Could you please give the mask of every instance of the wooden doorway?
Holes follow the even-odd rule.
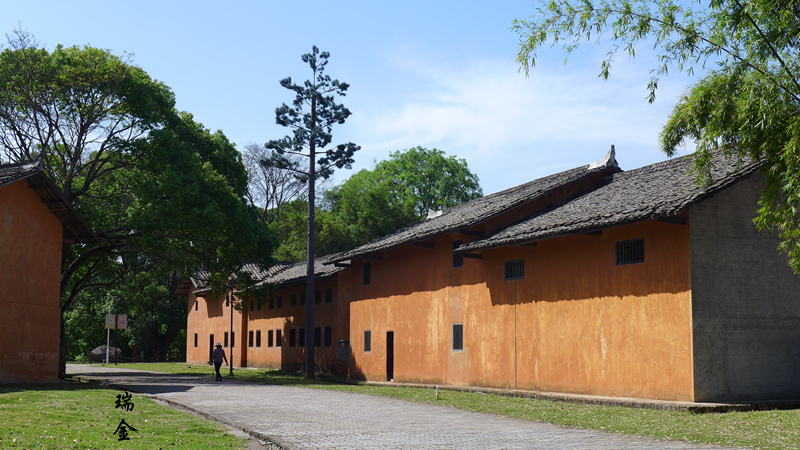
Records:
[[[386,373],[387,381],[393,381],[394,377],[394,331],[387,331],[386,350]]]

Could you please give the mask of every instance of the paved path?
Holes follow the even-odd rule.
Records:
[[[588,450],[701,449],[723,449],[719,447],[671,441],[660,441],[590,430],[580,430],[440,407],[372,396],[305,388],[257,384],[228,380],[218,383],[206,378],[94,366],[68,365],[67,374],[101,379],[134,392],[152,394],[157,398],[198,412],[214,420],[248,431],[285,449],[323,449],[327,450],[372,449],[414,450],[419,449],[582,449]]]

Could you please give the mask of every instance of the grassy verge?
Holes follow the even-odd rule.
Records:
[[[162,448],[203,449],[231,448],[241,449],[246,447],[246,441],[228,434],[224,426],[187,413],[174,410],[134,393],[131,401],[134,405],[133,410],[128,411],[115,407],[116,396],[124,392],[91,384],[69,382],[62,384],[26,384],[0,385],[0,449],[82,449],[103,449],[150,450]],[[119,435],[114,433],[122,419],[138,431],[128,430],[129,440],[118,441]]]
[[[438,400],[431,389],[339,384],[337,378],[303,379],[301,374],[291,374],[272,370],[236,369],[235,374],[237,380],[272,384],[291,385],[383,396],[423,403],[454,407],[470,411],[496,414],[526,420],[551,423],[571,427],[647,436],[659,439],[676,440],[760,449],[800,449],[800,411],[759,411],[703,414],[675,411],[663,411],[592,405],[572,404],[467,392],[441,391]],[[122,364],[118,367],[212,377],[212,369],[208,366],[191,366],[179,363],[163,364]]]

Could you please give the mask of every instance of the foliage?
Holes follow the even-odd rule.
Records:
[[[442,210],[481,197],[482,193],[477,175],[470,172],[467,162],[452,155],[447,157],[443,151],[436,149],[427,149],[419,146],[410,149],[392,152],[389,159],[379,162],[374,169],[375,176],[386,181],[395,192],[394,196],[412,205],[420,219],[425,218],[429,210]]]
[[[780,250],[788,253],[793,271],[800,273],[800,118],[796,112],[800,103],[799,54],[800,16],[795,2],[764,0],[712,0],[707,5],[664,0],[551,0],[541,6],[531,20],[514,22],[514,29],[522,38],[518,61],[526,71],[535,63],[536,51],[545,44],[563,42],[566,53],[574,51],[584,41],[596,38],[598,43],[611,45],[607,57],[601,64],[600,76],[609,77],[613,57],[621,50],[634,57],[636,44],[646,42],[656,45],[657,62],[648,85],[650,102],[654,101],[659,79],[672,67],[691,72],[696,68],[703,70],[712,67],[678,102],[660,136],[662,150],[671,157],[688,139],[696,142],[695,167],[701,182],[708,183],[711,177],[711,151],[720,147],[725,154],[740,160],[747,157],[765,161],[766,186],[763,191],[756,223],[759,228],[781,234]]]
[[[227,433],[223,425],[159,404],[144,396],[133,394],[134,410],[121,413],[122,409],[115,409],[116,396],[122,391],[92,384],[73,382],[60,384],[15,385],[6,383],[0,389],[0,409],[3,419],[3,425],[0,429],[0,448],[61,450],[59,449],[114,449],[123,448],[132,450],[180,447],[187,449],[207,449],[211,440],[215,448],[246,448],[246,441]],[[120,442],[114,432],[122,418],[137,430],[129,433],[130,440]]]
[[[361,148],[353,143],[340,144],[326,149],[332,140],[332,128],[334,124],[343,124],[351,113],[345,106],[335,103],[335,95],[344,96],[350,85],[332,79],[324,73],[330,55],[313,46],[311,53],[302,55],[303,62],[308,63],[313,76],[302,85],[294,84],[289,76],[279,83],[296,94],[292,107],[284,104],[276,109],[276,123],[292,129],[293,133],[281,139],[268,141],[264,148],[275,151],[268,158],[262,159],[261,163],[264,167],[290,170],[296,173],[299,180],[308,183],[308,202],[306,255],[307,265],[307,292],[314,292],[315,218],[315,193],[317,176],[326,179],[333,173],[333,168],[350,168],[353,162],[353,154]],[[308,338],[305,347],[307,377],[314,378],[314,348],[312,340]],[[306,311],[307,329],[314,329],[313,303],[308,301]],[[308,157],[308,170],[302,170],[299,158],[294,160],[293,156]]]
[[[141,69],[102,49],[57,46],[52,52],[40,48],[30,35],[18,31],[0,55],[0,142],[0,151],[8,161],[20,162],[42,157],[48,175],[100,238],[98,243],[64,246],[61,281],[61,310],[66,313],[80,294],[87,289],[110,289],[126,276],[123,259],[144,256],[164,269],[160,273],[194,271],[204,263],[209,270],[229,274],[251,260],[268,265],[275,242],[266,226],[258,222],[255,212],[246,205],[247,175],[238,152],[221,132],[211,133],[187,114],[174,111],[174,95],[164,84],[154,81]],[[61,371],[66,353],[66,336],[62,319]]]

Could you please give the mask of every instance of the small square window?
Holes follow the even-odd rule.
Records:
[[[248,343],[248,347],[251,347],[251,349],[254,345],[254,331],[250,330],[252,331],[249,331]]]
[[[453,268],[458,268],[463,267],[464,261],[464,257],[459,254],[453,254],[452,257]],[[463,240],[456,240],[452,242],[452,249],[454,250],[459,247],[463,244]]]
[[[332,327],[325,327],[324,344],[325,347],[331,347],[332,345]]]
[[[331,288],[327,288],[325,292],[325,303],[332,303],[333,299],[333,291]]]
[[[294,307],[297,306],[297,294],[291,294],[290,299],[290,307]]]
[[[257,330],[256,333],[256,347],[259,348],[261,347],[261,330]]]
[[[365,330],[364,333],[364,352],[371,352],[371,330]]]
[[[463,350],[463,324],[453,324],[453,351],[459,351]]]
[[[194,333],[194,347],[197,348],[198,346],[198,334],[196,333]]]
[[[274,341],[274,337],[273,330],[268,330],[267,337],[267,342],[268,340],[267,346],[269,347],[273,347]]]
[[[616,265],[625,265],[630,264],[643,263],[645,258],[644,249],[644,238],[639,239],[616,242]]]
[[[276,347],[281,347],[282,345],[282,330],[276,330]]]
[[[296,347],[296,329],[290,329],[289,332],[289,346],[292,347]]]
[[[306,293],[304,292],[303,291],[300,295],[299,300],[299,304],[300,306],[304,306],[306,303]]]
[[[525,270],[524,263],[524,259],[517,259],[519,260],[505,261],[505,281],[508,281],[520,279],[524,279]]]
[[[320,327],[315,327],[314,330],[314,343],[315,347],[320,347],[321,345],[321,331]]]
[[[306,342],[306,338],[305,329],[300,327],[299,332],[299,337],[298,346],[303,347],[305,347]]]
[[[371,282],[371,264],[369,263],[364,263],[363,268],[363,284],[368,286]]]

